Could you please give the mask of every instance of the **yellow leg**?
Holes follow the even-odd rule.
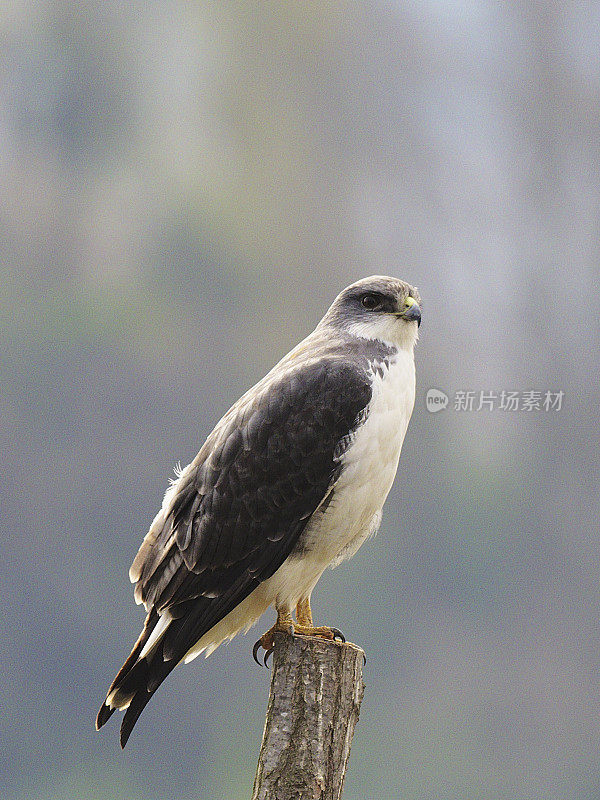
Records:
[[[298,602],[296,608],[296,617],[298,625],[308,627],[312,627],[313,623],[312,613],[310,603],[310,598],[306,597]]]
[[[311,636],[318,636],[327,639],[338,639],[345,641],[343,634],[338,629],[325,626],[315,627],[313,623],[312,613],[310,603],[310,598],[306,597],[298,602],[296,608],[296,617],[297,621],[294,625],[294,630],[296,634]]]
[[[277,607],[277,620],[273,627],[260,637],[254,645],[253,650],[253,658],[259,665],[258,652],[261,647],[265,650],[263,662],[267,667],[267,661],[274,648],[274,633],[283,632],[293,635],[295,633],[307,636],[315,636],[331,640],[338,639],[345,643],[345,636],[336,628],[324,626],[314,628],[309,598],[307,597],[298,602],[296,608],[296,622],[293,621],[290,610],[282,607]]]
[[[253,648],[253,658],[259,665],[258,652],[261,647],[265,650],[263,662],[266,667],[267,661],[274,648],[274,633],[283,632],[293,635],[294,631],[294,625],[290,609],[279,607],[277,609],[277,622],[264,634],[258,639]]]

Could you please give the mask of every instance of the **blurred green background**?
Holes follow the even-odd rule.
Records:
[[[337,625],[365,648],[367,689],[346,783],[344,800],[590,800],[600,797],[600,563],[598,478],[600,183],[600,4],[593,2],[464,0],[460,2],[280,3],[14,0],[0,6],[0,243],[2,536],[1,585],[0,782],[4,799],[239,800],[250,797],[270,679],[250,658],[251,644],[272,618],[212,656],[175,671],[144,713],[124,754],[118,748],[116,725],[94,732],[94,715],[142,622],[126,573],[178,461],[189,462],[226,408],[316,324],[337,292],[353,280],[375,273],[393,274],[419,286],[424,301],[415,409],[381,531],[352,561],[325,575],[313,595],[318,621]],[[455,392],[548,390],[565,392],[560,411],[454,410]],[[447,409],[429,414],[424,393],[433,386],[450,396]]]

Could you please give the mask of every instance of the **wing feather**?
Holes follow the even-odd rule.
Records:
[[[151,591],[171,569],[170,560],[184,558],[178,569],[193,571],[203,583],[205,568],[209,568],[214,582],[234,564],[256,567],[251,555],[260,549],[260,579],[264,580],[281,565],[281,547],[275,547],[270,559],[271,544],[285,539],[289,553],[298,535],[297,521],[308,519],[326,494],[339,466],[339,442],[346,437],[370,399],[370,384],[365,374],[353,366],[333,360],[301,366],[250,399],[231,410],[209,438],[198,456],[175,485],[169,511],[162,521],[162,528],[149,549],[142,545],[144,559],[139,566],[138,588],[146,603],[151,592],[155,603],[161,603],[160,592]]]
[[[153,691],[199,639],[281,566],[295,545],[312,514],[328,495],[341,470],[340,458],[371,397],[371,385],[363,366],[335,356],[305,360],[269,375],[235,404],[218,424],[193,462],[185,468],[170,489],[130,569],[137,602],[144,603],[155,625],[158,612],[172,619],[156,641],[152,640],[140,658],[130,658],[112,687],[111,705],[129,706],[122,728],[123,744]]]

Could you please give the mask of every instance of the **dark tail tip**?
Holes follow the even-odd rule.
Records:
[[[127,709],[120,728],[120,744],[122,749],[124,749],[128,741],[132,731],[140,715],[152,696],[153,692],[148,692],[143,686],[139,692],[135,695]]]
[[[96,730],[100,730],[100,729],[108,720],[112,715],[116,709],[110,707],[104,702],[98,713],[96,720]]]

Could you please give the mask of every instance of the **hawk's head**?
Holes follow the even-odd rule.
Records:
[[[389,342],[401,347],[413,347],[418,335],[417,331],[421,320],[421,301],[417,289],[398,279],[385,276],[372,276],[354,283],[342,291],[335,300],[320,324],[345,330],[354,335],[370,339],[378,339]]]

